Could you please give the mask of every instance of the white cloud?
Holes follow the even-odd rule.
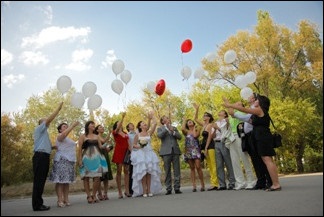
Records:
[[[108,50],[106,54],[107,54],[104,61],[102,61],[102,68],[106,68],[110,67],[117,58],[115,54],[115,51],[113,50]]]
[[[48,6],[43,7],[45,8],[40,8],[41,11],[45,14],[46,18],[46,20],[44,22],[47,24],[51,24],[53,19],[53,12],[52,7],[48,5]]]
[[[73,40],[77,38],[78,37],[86,38],[91,31],[90,27],[78,28],[72,27],[74,26],[63,28],[55,26],[54,26],[43,29],[37,36],[37,34],[32,36],[23,38],[21,46],[24,48],[25,47],[29,47],[40,48],[48,44],[58,41],[69,40]]]
[[[92,56],[93,54],[93,50],[89,49],[83,49],[81,50],[75,50],[72,54],[72,62],[65,67],[67,69],[77,71],[82,71],[87,70],[91,68],[91,66],[87,64],[89,60]]]
[[[2,79],[4,83],[8,88],[12,88],[14,84],[19,83],[26,77],[22,74],[17,75],[9,74],[10,75],[6,75],[2,77]]]
[[[12,62],[13,58],[13,55],[11,53],[4,49],[1,49],[1,67],[6,65]]]
[[[49,61],[47,57],[39,51],[35,52],[31,51],[25,51],[21,54],[20,59],[25,65],[31,66],[29,65],[34,65],[41,64],[46,65]]]

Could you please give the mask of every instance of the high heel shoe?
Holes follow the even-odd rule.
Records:
[[[61,202],[57,201],[57,206],[61,208],[65,207],[65,206],[64,202]]]
[[[65,206],[70,206],[71,205],[69,201],[64,201]]]
[[[105,200],[109,200],[108,195],[107,197],[107,193],[106,192],[103,196],[104,201]]]
[[[93,198],[92,196],[87,196],[87,202],[90,204],[94,203]]]
[[[101,194],[97,194],[97,198],[101,201],[105,200],[104,199],[104,198]]]
[[[93,203],[99,203],[99,201],[96,196],[92,196]]]
[[[124,195],[127,197],[132,197],[132,195],[128,193],[124,192]]]

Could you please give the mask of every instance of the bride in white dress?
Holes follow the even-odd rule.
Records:
[[[133,167],[133,182],[132,186],[133,192],[133,197],[135,197],[143,195],[143,197],[151,197],[155,194],[160,193],[162,189],[162,185],[160,179],[161,172],[159,164],[159,159],[157,155],[152,148],[151,143],[151,136],[154,132],[156,127],[156,122],[154,119],[152,128],[148,130],[148,126],[145,122],[141,121],[137,124],[138,133],[135,135],[133,147],[131,154],[131,160]],[[151,120],[152,115],[148,116]]]

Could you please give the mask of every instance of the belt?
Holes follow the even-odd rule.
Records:
[[[47,153],[42,151],[36,151],[33,153],[37,154],[35,153],[40,154],[42,154],[51,155]]]
[[[215,142],[221,142],[221,140],[215,140]]]

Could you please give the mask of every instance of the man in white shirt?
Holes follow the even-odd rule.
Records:
[[[215,143],[216,162],[217,170],[217,177],[219,182],[219,186],[218,190],[233,190],[235,186],[235,178],[234,174],[229,150],[225,145],[224,137],[223,139],[222,136],[225,132],[221,130],[229,127],[230,132],[232,130],[231,129],[226,120],[227,117],[228,119],[228,115],[225,110],[221,110],[218,114],[219,119],[214,123],[217,125],[216,136],[214,139]],[[224,166],[226,166],[226,169],[228,173],[229,184],[227,189],[226,185],[225,176]]]

